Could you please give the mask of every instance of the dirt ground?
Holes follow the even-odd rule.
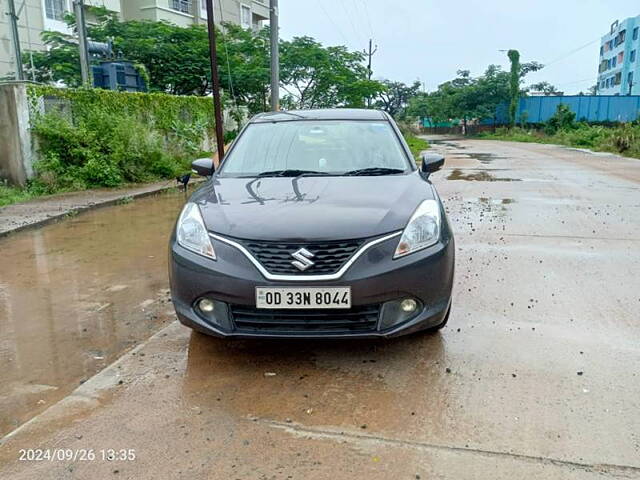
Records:
[[[168,194],[86,213],[65,221],[0,239],[3,253],[12,249],[11,261],[0,268],[0,386],[0,478],[23,479],[167,478],[214,479],[567,479],[640,478],[640,161],[552,146],[434,137],[433,149],[446,154],[445,168],[432,177],[446,207],[456,236],[457,264],[453,309],[448,325],[440,334],[411,336],[383,342],[224,341],[196,334],[176,323],[166,298],[166,241],[183,197]]]

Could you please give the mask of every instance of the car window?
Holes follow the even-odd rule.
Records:
[[[281,170],[305,170],[336,174],[366,168],[390,168],[404,171],[410,169],[410,164],[397,136],[389,123],[385,121],[306,121],[295,121],[251,124],[247,127],[222,165],[220,174],[231,176],[256,175],[263,172]]]

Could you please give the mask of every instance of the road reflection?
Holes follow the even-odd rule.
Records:
[[[130,347],[147,338],[174,317],[167,295],[167,243],[173,223],[185,199],[184,193],[171,193],[140,199],[129,204],[109,207],[85,213],[52,225],[16,233],[0,240],[3,261],[0,270],[0,389],[0,436],[7,433],[69,393],[83,381],[117,358]]]
[[[406,430],[408,425],[422,430],[428,422],[430,431],[446,428],[442,415],[449,397],[448,382],[443,376],[446,359],[445,341],[440,334],[410,336],[384,341],[291,341],[221,340],[193,332],[189,343],[187,366],[183,387],[185,401],[191,406],[204,409],[225,408],[236,416],[249,416],[285,422],[381,430]]]

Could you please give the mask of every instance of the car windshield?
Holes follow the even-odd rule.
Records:
[[[312,175],[379,175],[404,173],[411,169],[407,156],[392,126],[386,121],[361,121],[330,120],[316,121],[304,120],[250,124],[236,143],[221,167],[220,176],[289,176]]]

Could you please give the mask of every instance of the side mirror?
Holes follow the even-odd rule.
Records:
[[[444,164],[445,159],[442,155],[434,153],[423,153],[421,156],[422,162],[421,167],[421,171],[428,177],[432,173],[440,169]]]
[[[212,158],[201,158],[192,162],[192,172],[197,174],[203,176],[207,177],[212,175],[214,171],[213,160]]]

